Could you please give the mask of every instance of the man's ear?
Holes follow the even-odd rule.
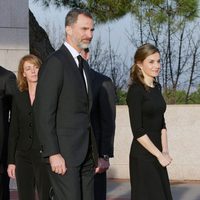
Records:
[[[72,30],[71,26],[66,26],[65,31],[66,29],[66,34],[68,35],[72,35]]]

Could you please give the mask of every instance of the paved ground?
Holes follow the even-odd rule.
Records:
[[[200,182],[195,181],[189,182],[173,182],[171,183],[171,187],[173,198],[173,200],[200,200]],[[109,180],[108,183],[108,199],[111,200],[130,200],[130,185],[128,180]]]
[[[200,182],[198,181],[192,181],[188,182],[181,182],[183,183],[177,182],[172,182],[171,185],[173,200],[200,200]],[[108,180],[108,187],[107,200],[130,200],[130,185],[128,180],[121,180],[116,179],[112,180]],[[12,182],[11,185],[11,200],[18,200],[16,186],[14,182]]]

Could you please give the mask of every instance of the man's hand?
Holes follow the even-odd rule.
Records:
[[[108,169],[110,165],[109,160],[106,160],[102,158],[99,158],[98,161],[98,166],[95,170],[95,173],[99,173],[99,174],[104,172]]]
[[[9,164],[7,170],[8,176],[11,178],[15,179],[16,177],[15,172],[16,166],[13,164]]]
[[[52,171],[58,174],[63,175],[65,174],[67,170],[64,158],[60,155],[62,154],[56,154],[54,155],[53,155],[49,157],[49,161],[51,166]]]

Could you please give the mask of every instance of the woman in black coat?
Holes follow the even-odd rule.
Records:
[[[11,121],[9,138],[8,161],[8,167],[7,171],[10,178],[16,178],[19,198],[21,200],[35,200],[35,190],[37,186],[38,195],[40,200],[48,200],[49,198],[50,183],[46,167],[46,165],[43,161],[40,154],[40,144],[37,136],[34,129],[33,107],[34,103],[36,87],[38,78],[38,73],[41,62],[36,56],[30,54],[23,57],[20,61],[18,71],[18,77],[17,82],[19,90],[15,96],[13,101]]]

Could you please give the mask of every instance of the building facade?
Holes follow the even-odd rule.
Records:
[[[26,54],[29,53],[29,17],[28,0],[0,0],[0,65],[14,72],[16,72],[18,65],[19,59]]]

